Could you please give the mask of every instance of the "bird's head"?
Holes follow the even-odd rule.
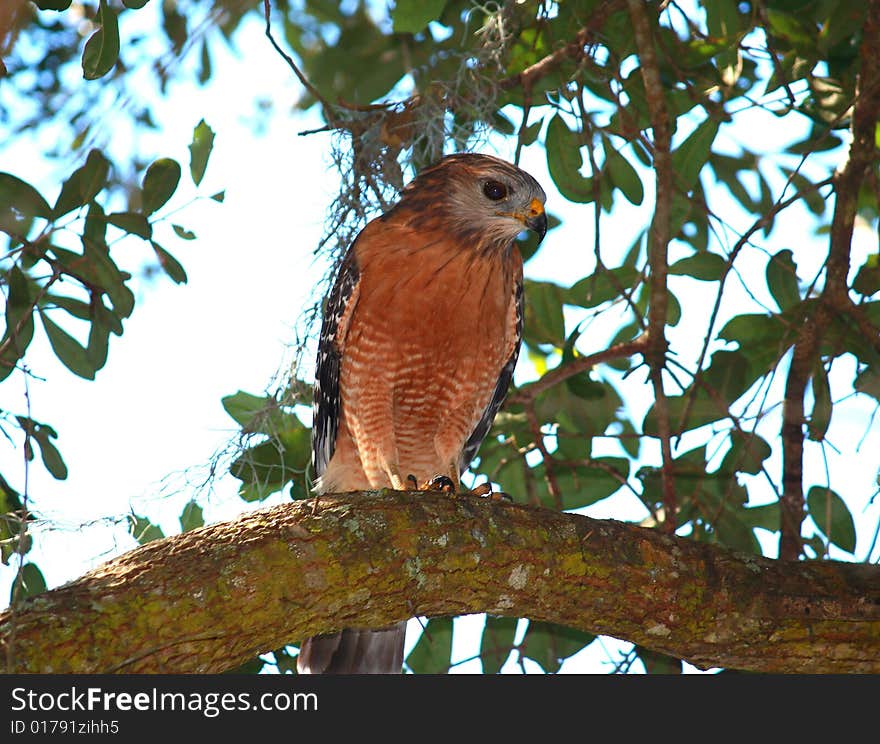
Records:
[[[507,248],[516,236],[525,229],[533,230],[542,240],[547,230],[547,219],[544,209],[546,196],[541,186],[532,176],[509,162],[487,155],[468,153],[449,155],[419,174],[403,191],[401,205],[410,205],[443,220],[444,228],[468,241],[477,240],[482,249]]]

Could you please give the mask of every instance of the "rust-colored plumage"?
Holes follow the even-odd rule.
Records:
[[[313,457],[320,493],[386,487],[405,489],[443,475],[456,487],[486,434],[506,394],[519,351],[522,328],[522,261],[513,241],[526,226],[543,235],[546,229],[543,190],[529,174],[506,162],[486,155],[460,154],[447,157],[425,171],[403,190],[399,203],[364,228],[345,257],[325,310],[317,364],[313,433]],[[306,640],[300,652],[300,672],[400,672],[405,623],[381,631],[353,630]]]

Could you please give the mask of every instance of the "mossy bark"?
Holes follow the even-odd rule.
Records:
[[[384,491],[322,496],[316,510],[310,500],[267,509],[142,546],[59,588],[31,598],[0,616],[0,657],[9,672],[217,672],[234,667],[257,654],[317,633],[348,627],[378,627],[416,615],[432,616],[480,612],[544,620],[625,639],[701,666],[776,672],[880,672],[880,567],[831,561],[785,562],[741,554],[627,524],[466,496]]]

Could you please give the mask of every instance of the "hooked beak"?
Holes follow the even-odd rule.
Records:
[[[548,226],[547,217],[542,202],[536,198],[532,200],[526,213],[518,213],[515,215],[527,228],[532,230],[537,234],[539,243],[542,241],[547,231]]]

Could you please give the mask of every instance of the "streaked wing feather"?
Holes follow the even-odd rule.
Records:
[[[335,449],[340,413],[340,397],[339,384],[342,344],[346,330],[342,321],[346,317],[351,317],[350,306],[357,298],[360,275],[353,246],[343,260],[326,304],[319,342],[313,398],[312,461],[316,477],[322,476]]]

